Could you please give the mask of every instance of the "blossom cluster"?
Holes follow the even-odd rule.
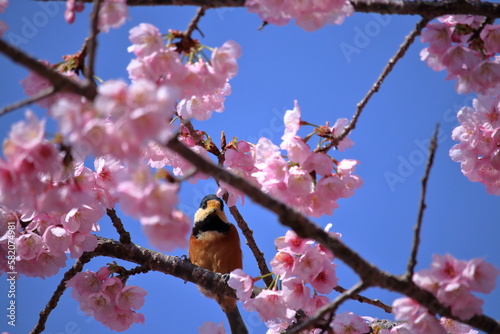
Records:
[[[158,28],[150,24],[142,23],[130,30],[130,39],[133,44],[128,48],[129,52],[133,52],[137,57],[131,60],[127,68],[131,81],[146,79],[161,85],[167,85],[177,88],[180,100],[176,108],[178,115],[187,119],[192,118],[203,120],[210,118],[212,111],[222,112],[224,108],[223,104],[225,97],[231,93],[231,88],[227,81],[236,75],[238,68],[236,60],[241,56],[241,47],[233,41],[226,42],[219,48],[214,48],[209,63],[201,57],[194,61],[203,48],[198,42],[191,39],[192,46],[186,50],[179,50],[179,45],[171,41],[165,44]],[[187,37],[172,34],[171,39]],[[185,53],[189,61],[183,62],[182,57]]]
[[[296,100],[294,110],[288,110],[284,116],[285,130],[280,148],[264,137],[260,138],[257,144],[253,145],[243,141],[236,142],[228,145],[225,154],[224,166],[231,171],[259,185],[263,191],[272,195],[307,215],[315,217],[319,217],[324,214],[331,215],[337,206],[337,199],[351,197],[355,190],[363,184],[360,177],[353,174],[358,161],[345,159],[339,162],[333,159],[324,152],[311,149],[304,138],[300,137],[297,133],[301,125],[301,112]],[[344,127],[347,123],[347,119],[339,119],[333,127],[325,126],[316,128],[315,133],[321,137],[332,138],[341,134]],[[230,194],[228,205],[234,205],[241,193],[222,182],[217,194],[221,196],[228,189]],[[338,144],[337,148],[342,151],[352,146],[353,142],[347,137]],[[287,160],[281,155],[281,150],[285,150],[287,154]]]
[[[457,79],[456,89],[458,93],[467,94],[474,92],[479,94],[495,96],[500,93],[500,59],[496,55],[500,50],[500,25],[482,24],[485,18],[480,16],[464,15],[448,15],[437,18],[439,22],[428,23],[422,34],[421,41],[430,45],[421,51],[421,58],[433,69],[437,71],[446,69],[448,73],[447,79]]]
[[[455,161],[461,163],[461,169],[464,175],[474,182],[479,182],[485,185],[488,193],[494,195],[500,195],[500,94],[499,97],[491,97],[481,96],[477,99],[473,99],[473,108],[468,107],[464,107],[459,111],[457,115],[460,125],[453,130],[452,134],[452,138],[459,142],[450,149],[450,157]]]
[[[0,37],[4,37],[2,36],[4,35],[6,30],[8,30],[8,26],[7,23],[2,20],[0,20]],[[9,4],[8,0],[0,0],[0,13],[4,13],[5,9]]]
[[[56,274],[60,267],[64,267],[67,253],[76,259],[85,251],[92,251],[97,246],[97,238],[90,232],[99,230],[98,220],[103,216],[110,201],[102,175],[102,167],[95,173],[81,163],[72,164],[65,161],[64,155],[55,143],[45,139],[45,120],[39,121],[33,113],[27,112],[27,121],[21,121],[13,125],[9,136],[4,143],[4,152],[5,160],[0,159],[0,198],[2,214],[2,227],[6,226],[9,221],[15,221],[16,225],[15,231],[18,267],[18,272],[30,276],[44,277]],[[2,251],[8,240],[2,238]]]
[[[99,9],[97,25],[99,31],[107,33],[110,28],[118,28],[123,25],[128,17],[128,7],[125,0],[103,0]],[[77,12],[82,12],[84,8],[84,3],[80,0],[67,0],[66,5],[66,10],[64,16],[65,20],[69,23],[73,23]]]
[[[77,273],[75,276],[66,282],[66,287],[73,288],[71,294],[80,304],[81,310],[86,314],[93,317],[107,327],[113,330],[120,332],[127,330],[135,323],[144,323],[145,319],[143,314],[135,312],[144,305],[144,297],[147,293],[144,289],[133,285],[125,285],[124,281],[118,276],[111,277],[111,270],[107,267],[102,267],[96,272],[89,271]]]
[[[346,16],[352,16],[354,9],[348,0],[310,0],[304,1],[246,0],[245,5],[248,11],[259,15],[263,21],[281,26],[288,24],[291,19],[295,18],[295,24],[300,27],[309,32],[322,28],[326,24],[334,25],[335,24],[342,24]]]
[[[450,307],[452,314],[461,320],[469,320],[472,316],[482,314],[482,305],[483,301],[470,292],[490,293],[495,287],[497,277],[500,273],[494,266],[478,258],[467,261],[454,259],[450,254],[442,255],[434,255],[431,268],[422,270],[414,274],[413,280],[417,285],[433,294],[443,304]],[[397,320],[407,321],[412,332],[417,334],[426,333],[446,334],[448,332],[443,325],[447,323],[446,319],[439,321],[424,307],[409,297],[402,297],[393,302],[393,312]]]
[[[312,241],[299,238],[293,231],[288,231],[284,237],[277,238],[275,242],[277,253],[271,262],[272,272],[280,278],[282,290],[278,290],[276,285],[259,293],[255,298],[251,298],[254,280],[240,269],[231,272],[228,284],[235,289],[238,299],[243,302],[244,308],[250,311],[256,311],[271,331],[267,333],[279,333],[290,325],[294,320],[296,311],[301,309],[309,316],[313,315],[320,307],[328,303],[329,299],[324,295],[332,292],[338,281],[335,272],[334,257],[332,253]],[[340,326],[340,317],[336,320]],[[311,295],[311,289],[308,285],[312,286],[313,292]]]

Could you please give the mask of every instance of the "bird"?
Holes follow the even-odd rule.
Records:
[[[198,266],[211,271],[222,274],[227,274],[236,269],[242,269],[242,253],[238,231],[234,225],[229,222],[224,212],[224,202],[213,193],[204,197],[201,202],[199,209],[195,213],[192,231],[189,242],[188,253],[189,258],[192,263]],[[232,334],[249,334],[246,327],[236,304],[236,299],[230,297],[218,295],[199,287],[198,287],[202,294],[210,298],[215,299],[226,315],[229,323]]]

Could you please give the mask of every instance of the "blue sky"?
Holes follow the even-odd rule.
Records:
[[[356,144],[350,151],[332,153],[332,157],[356,159],[361,161],[356,173],[364,179],[364,185],[352,198],[341,200],[333,216],[314,220],[320,227],[333,222],[333,231],[342,233],[344,242],[377,266],[392,273],[403,273],[408,259],[420,193],[420,180],[423,174],[427,152],[426,144],[437,122],[441,125],[436,161],[429,180],[427,202],[417,269],[429,267],[433,254],[450,253],[461,260],[480,256],[500,268],[500,200],[487,194],[483,185],[469,182],[460,171],[460,166],[449,158],[448,151],[455,144],[449,135],[457,124],[456,113],[463,105],[470,105],[473,97],[456,94],[453,82],[445,81],[445,73],[433,71],[418,59],[423,46],[418,40],[409,50],[368,105],[351,137]],[[261,23],[258,17],[241,9],[207,10],[199,25],[205,36],[194,35],[207,46],[218,46],[228,40],[235,40],[243,47],[239,73],[231,82],[233,93],[226,101],[226,110],[203,123],[194,122],[195,127],[202,129],[217,139],[222,129],[228,138],[237,137],[254,143],[263,135],[278,144],[283,131],[282,116],[297,98],[302,110],[302,118],[310,123],[321,124],[352,116],[356,106],[377,78],[383,67],[418,20],[411,16],[383,16],[357,13],[340,26],[330,26],[313,33],[307,33],[293,25],[283,27],[267,26],[261,31],[257,30]],[[225,321],[225,317],[214,301],[203,297],[193,284],[157,272],[131,277],[129,282],[149,290],[142,312],[146,317],[146,325],[133,325],[129,333],[159,332],[195,334],[204,321]],[[19,47],[41,59],[56,63],[66,54],[72,54],[79,50],[88,31],[89,5],[84,13],[78,15],[75,24],[67,25],[63,18],[64,4],[14,0],[2,18],[11,28],[5,39],[18,43]],[[130,19],[123,28],[100,35],[96,74],[103,79],[127,78],[126,66],[132,57],[127,51],[129,29],[143,22],[153,23],[164,33],[169,29],[184,30],[196,11],[194,7],[143,7],[130,9]],[[11,333],[26,333],[33,328],[41,311],[62,277],[61,273],[46,280],[21,277],[17,289],[18,320],[14,330],[8,326],[4,316],[0,317],[0,331],[7,330]],[[108,333],[108,329],[82,313],[67,291],[49,318],[45,334]],[[286,233],[274,215],[248,202],[238,208],[253,230],[257,241],[269,262],[275,254],[273,239]],[[0,105],[6,105],[25,97],[19,81],[29,73],[0,55]],[[202,197],[216,190],[213,180],[182,185],[179,207],[192,217]],[[361,315],[393,318],[376,308],[350,301],[340,308]],[[484,312],[500,320],[500,288],[485,298]],[[135,243],[151,248],[141,232],[139,223],[120,214]],[[4,139],[13,122],[24,117],[22,109],[1,117],[0,134]],[[339,284],[348,289],[358,278],[338,261]],[[255,313],[244,313],[243,317],[252,333],[264,333],[265,329]],[[398,295],[370,288],[365,294],[390,304]],[[257,277],[258,271],[249,250],[243,245],[245,271]],[[100,235],[113,238],[117,236],[108,219],[103,217]],[[0,310],[7,306],[7,284],[0,278]],[[84,267],[95,271],[111,259],[97,258]],[[181,255],[188,253],[185,248],[170,254]],[[388,175],[398,176],[398,182],[389,181]],[[46,111],[32,107],[41,117]],[[128,269],[135,265],[123,263]]]

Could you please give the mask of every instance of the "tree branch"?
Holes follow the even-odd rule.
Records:
[[[178,141],[177,137],[173,137],[168,142],[166,146],[179,154],[192,163],[201,171],[212,176],[217,180],[222,180],[246,194],[252,200],[263,207],[277,214],[282,225],[292,228],[300,238],[316,240],[332,252],[338,258],[354,270],[365,284],[369,286],[377,286],[392,291],[398,292],[411,298],[420,304],[426,307],[433,313],[437,313],[443,316],[460,321],[478,329],[489,333],[500,334],[500,323],[485,315],[477,315],[466,321],[459,319],[451,314],[450,308],[443,305],[429,292],[402,277],[389,274],[379,269],[367,261],[338,239],[323,230],[297,211],[261,191],[258,187],[246,180],[231,173],[192,151],[186,146]]]
[[[392,307],[384,303],[378,299],[371,299],[359,294],[352,294],[351,296],[350,294],[350,299],[355,300],[361,303],[365,303],[374,306],[378,307],[385,311],[387,313],[392,313]],[[348,290],[338,285],[333,289],[339,293],[343,293]]]
[[[54,87],[54,92],[64,91],[83,96],[89,100],[93,100],[97,93],[96,89],[91,85],[85,85],[77,82],[61,74],[56,71],[33,58],[22,51],[6,42],[0,38],[0,52],[4,54],[13,61],[23,66],[48,80]]]
[[[99,12],[101,5],[102,0],[94,0],[93,10],[91,14],[91,26],[89,36],[87,39],[86,48],[88,51],[88,57],[87,66],[85,66],[85,71],[84,75],[87,81],[87,85],[91,85],[93,82],[97,44],[97,36],[99,32],[98,28]]]
[[[375,93],[378,92],[385,79],[393,69],[398,61],[403,58],[406,52],[415,39],[421,32],[429,20],[423,17],[416,25],[414,29],[406,36],[404,41],[400,46],[394,56],[390,59],[373,85],[365,96],[357,105],[355,113],[348,125],[344,128],[343,132],[332,140],[326,145],[318,149],[317,151],[326,152],[332,147],[336,146],[352,132],[356,126],[359,118],[365,107]]]
[[[124,244],[129,243],[131,243],[131,239],[130,232],[126,231],[120,218],[116,215],[116,211],[113,209],[107,209],[107,214],[111,219],[112,222],[120,237],[120,243]]]
[[[49,87],[45,89],[40,91],[36,94],[28,98],[14,103],[1,109],[0,112],[0,116],[1,116],[16,109],[21,108],[27,105],[34,103],[51,95],[55,93],[55,91],[54,87]]]
[[[36,334],[40,333],[45,329],[45,325],[49,315],[53,309],[55,309],[60,298],[66,289],[66,282],[73,277],[78,273],[82,271],[84,264],[89,262],[93,256],[85,252],[75,263],[72,268],[71,268],[64,274],[63,278],[56,289],[51,298],[44,309],[40,313],[39,320],[30,334]]]
[[[316,328],[329,328],[329,324],[332,317],[325,321],[325,316],[328,314],[335,314],[336,311],[341,304],[348,299],[352,298],[352,296],[356,295],[361,291],[365,289],[366,287],[363,282],[359,282],[348,290],[346,290],[340,295],[335,298],[331,303],[324,306],[319,309],[316,314],[297,326],[295,326],[286,331],[286,334],[295,334],[303,332],[304,330]]]
[[[416,224],[414,228],[414,236],[412,248],[410,258],[408,262],[407,270],[405,276],[407,280],[411,281],[417,261],[416,259],[420,242],[420,233],[423,220],[423,215],[426,208],[425,200],[427,189],[427,184],[430,173],[433,163],[435,154],[437,147],[437,138],[439,127],[437,124],[429,147],[429,154],[424,175],[421,181],[422,186],[418,216]]]
[[[236,206],[231,206],[233,207],[229,207],[230,212],[236,221],[239,227],[246,239],[246,243],[252,252],[253,255],[256,260],[259,269],[264,281],[266,286],[270,286],[273,280],[271,276],[264,276],[270,273],[270,271],[265,260],[263,252],[259,249],[253,236],[253,232],[248,225],[240,213]]]
[[[500,4],[489,2],[482,2],[469,0],[461,1],[450,0],[446,1],[400,1],[394,0],[380,1],[350,0],[356,12],[369,13],[405,15],[417,15],[425,17],[429,19],[448,14],[466,14],[491,17],[492,18],[500,18]],[[244,7],[245,0],[127,0],[128,6],[155,6],[159,5],[170,6],[201,6],[207,8],[234,7]],[[58,0],[36,0],[39,1],[60,1]],[[89,3],[94,0],[82,0]]]

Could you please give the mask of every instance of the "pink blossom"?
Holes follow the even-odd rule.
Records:
[[[327,154],[319,152],[315,153],[309,155],[305,161],[301,165],[304,169],[310,172],[315,171],[318,175],[322,176],[326,176],[331,174],[334,165],[332,160]]]
[[[275,256],[270,262],[273,273],[279,275],[283,278],[290,277],[292,274],[292,270],[294,266],[295,260],[295,256],[287,251],[279,251]]]
[[[154,26],[148,23],[140,23],[139,25],[131,29],[130,32],[129,39],[134,44],[128,47],[128,52],[133,52],[136,56],[141,57],[148,56],[156,52],[160,52],[164,45],[163,39],[158,29]]]
[[[72,291],[72,296],[78,301],[85,299],[89,295],[96,292],[100,291],[101,287],[101,280],[96,277],[95,273],[87,270],[86,272],[82,272],[78,273],[72,278],[66,281],[66,287],[70,287],[74,288]]]
[[[112,277],[108,278],[109,274],[109,270],[108,267],[103,267],[99,270],[101,270],[104,268],[108,269],[108,273],[96,273],[96,277],[99,279],[103,280],[101,287],[101,291],[105,293],[112,300],[114,300],[117,302],[117,306],[119,307],[118,302],[115,300],[124,286],[124,285],[121,279],[117,277]]]
[[[301,165],[305,165],[306,161],[312,160],[313,153],[312,153],[310,148],[308,144],[303,141],[303,139],[298,136],[288,137],[281,143],[280,147],[286,150],[288,158],[291,162],[295,162]]]
[[[292,198],[296,198],[300,196],[303,196],[311,192],[313,188],[313,182],[312,178],[309,173],[297,166],[294,166],[289,169],[288,178],[284,181],[286,182],[287,190]]]
[[[410,332],[417,334],[447,334],[446,330],[441,325],[437,319],[432,315],[428,313],[427,309],[408,297],[405,297],[394,300],[393,307],[392,311],[395,316],[396,320],[403,321],[408,321]]]
[[[219,48],[214,48],[212,53],[210,62],[214,69],[215,73],[222,75],[228,79],[233,78],[237,74],[238,68],[236,59],[241,57],[241,48],[236,42],[232,41],[227,41]]]
[[[304,283],[301,279],[294,277],[282,279],[283,292],[283,296],[286,303],[287,307],[292,309],[297,310],[305,307],[307,303],[310,298],[310,289],[304,285]]]
[[[76,258],[80,257],[84,252],[90,252],[94,250],[97,246],[97,238],[94,234],[88,233],[89,234],[76,233],[72,233],[72,241],[69,247],[71,257]]]
[[[327,294],[331,292],[333,288],[337,286],[338,282],[338,278],[336,276],[335,270],[336,264],[332,263],[328,261],[323,261],[323,270],[310,282],[313,288],[320,293]]]
[[[235,289],[237,297],[240,301],[245,302],[250,299],[252,292],[254,281],[252,277],[248,275],[240,269],[236,269],[231,272],[229,279],[227,283],[231,288]]]
[[[284,116],[284,120],[285,128],[284,134],[281,139],[284,141],[290,140],[288,139],[295,137],[300,127],[301,115],[301,111],[297,100],[294,100],[294,108],[291,110],[287,110]]]
[[[144,304],[144,297],[148,294],[145,290],[137,286],[129,285],[124,287],[120,290],[116,296],[116,306],[122,310],[132,309],[137,310],[141,308]]]
[[[6,34],[5,33],[9,28],[8,24],[5,21],[1,20],[0,21],[0,37],[2,37]]]
[[[26,260],[30,260],[36,258],[42,251],[43,242],[41,237],[38,234],[29,232],[30,233],[23,234],[16,238],[16,252],[18,260],[22,259]],[[7,226],[7,224],[4,225]]]
[[[123,25],[128,17],[128,7],[125,0],[105,0],[102,4],[99,12],[98,27],[100,31],[107,33],[110,27],[114,28],[118,28]]]
[[[244,305],[247,310],[256,310],[259,314],[260,318],[264,321],[287,319],[287,309],[285,301],[283,298],[283,291],[280,291],[264,289],[253,299],[248,300]]]
[[[493,54],[500,52],[500,25],[494,25],[487,24],[481,31],[480,36],[484,43],[484,46],[488,52],[488,53]]]
[[[496,280],[500,273],[500,271],[490,263],[484,262],[484,260],[479,258],[475,258],[468,261],[462,273],[467,282],[467,284],[471,290],[480,292],[485,293],[489,293],[493,291],[496,285]]]
[[[293,274],[307,282],[311,281],[321,273],[323,269],[323,258],[318,249],[314,247],[311,247],[302,255],[295,261],[293,269]]]
[[[451,307],[452,314],[463,320],[467,320],[477,314],[482,314],[482,307],[483,301],[470,293],[468,287],[465,286],[457,282],[452,282],[441,287],[436,294],[437,298],[446,305]]]
[[[244,3],[249,12],[258,13],[261,19],[267,22],[282,26],[288,23],[291,18],[295,18],[296,25],[310,32],[318,29],[327,24],[341,24],[346,16],[351,16],[354,10],[352,6],[348,1],[340,0],[315,1],[303,2],[288,2],[280,0],[248,0]]]
[[[8,7],[9,3],[9,1],[7,0],[0,0],[0,13],[4,13],[4,10]]]
[[[297,234],[292,230],[288,230],[284,237],[279,237],[275,239],[275,245],[279,251],[288,251],[294,254],[303,254],[309,247],[312,243],[312,241],[303,239],[297,236]]]
[[[70,24],[74,23],[75,17],[75,12],[82,12],[84,8],[84,4],[83,1],[77,0],[67,0],[66,3],[66,10],[64,14],[64,17],[66,21]]]
[[[450,74],[449,77],[454,77],[458,75],[463,75],[472,70],[481,60],[479,56],[470,49],[460,45],[450,47],[444,55],[442,59],[443,64],[447,69]]]
[[[106,326],[113,330],[120,332],[125,331],[131,327],[135,323],[144,323],[145,319],[143,314],[135,312],[131,310],[122,310],[118,309],[113,312],[107,314],[106,318],[102,319],[102,323]]]
[[[477,64],[473,69],[471,74],[474,86],[472,90],[480,94],[490,94],[494,95],[496,91],[500,85],[500,62],[499,58],[494,60],[485,60]]]
[[[370,328],[363,318],[354,314],[351,312],[344,312],[339,314],[336,314],[334,318],[331,326],[335,333],[342,334],[357,334],[368,333],[370,330]]]
[[[46,79],[40,76],[34,72],[30,72],[28,76],[21,81],[21,85],[23,86],[24,91],[28,96],[32,96],[37,94],[42,91],[52,87],[52,84]],[[40,100],[36,102],[41,108],[47,108],[54,103],[54,95],[51,96]],[[46,60],[40,60],[41,63],[49,68],[50,65]]]
[[[224,328],[223,324],[221,321],[217,326],[215,323],[211,322],[205,322],[198,330],[199,334],[226,334],[226,332]]]
[[[478,334],[478,331],[474,330],[469,326],[461,323],[457,321],[444,317],[441,317],[440,320],[441,325],[446,329],[449,334]]]
[[[442,256],[438,254],[433,254],[433,261],[431,265],[431,274],[434,279],[439,282],[446,283],[455,280],[459,277],[466,266],[466,262],[462,260],[458,260],[449,254]]]
[[[61,217],[61,222],[64,227],[70,232],[74,233],[75,232],[87,233],[91,231],[98,231],[99,227],[98,222],[105,212],[102,207],[98,205],[93,207],[86,205],[81,206],[83,207],[71,209],[67,214]]]
[[[334,136],[338,136],[343,133],[344,129],[348,124],[349,123],[348,119],[343,118],[339,118],[336,122],[331,129],[331,131]],[[354,142],[347,136],[338,144],[337,148],[341,151],[345,151],[345,149],[351,148],[354,144]]]
[[[224,106],[225,96],[230,95],[231,91],[231,86],[227,83],[221,88],[217,88],[212,95],[193,96],[189,99],[184,99],[179,102],[177,106],[177,113],[182,117],[186,119],[193,118],[197,120],[202,121],[209,119],[212,115],[212,111],[220,113],[224,111]]]
[[[187,246],[187,238],[188,234],[191,230],[191,222],[188,216],[178,210],[173,210],[170,217],[160,216],[148,216],[141,218],[142,227],[144,232],[148,238],[149,242],[155,247],[163,251],[170,251],[175,248],[182,248]]]
[[[67,230],[61,227],[53,226],[47,229],[43,235],[43,239],[46,246],[52,254],[56,256],[60,256],[64,254],[64,253],[69,247],[72,241],[71,235],[69,234]]]
[[[429,43],[430,45],[428,49],[431,54],[442,56],[451,46],[451,32],[449,26],[442,23],[436,23],[427,23],[426,29],[422,33],[421,39],[422,43]]]
[[[322,307],[330,303],[330,301],[326,296],[322,295],[314,294],[312,298],[310,299],[309,300],[307,305],[304,310],[307,316],[311,317],[312,316]]]
[[[66,256],[65,254],[57,256],[53,255],[48,250],[44,250],[40,253],[39,253],[36,259],[26,260],[22,260],[18,262],[16,268],[18,272],[21,272],[25,275],[29,277],[38,277],[43,278],[52,276],[58,273],[60,269],[66,267]]]

